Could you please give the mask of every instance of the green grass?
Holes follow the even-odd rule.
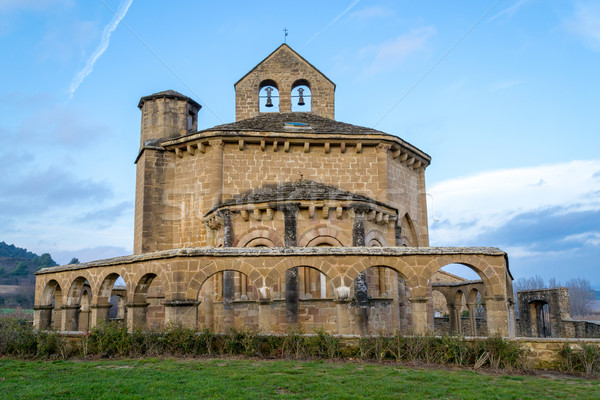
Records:
[[[291,361],[211,359],[149,359],[137,360],[67,361],[22,361],[0,358],[0,398],[13,399],[224,399],[401,399],[552,399],[561,398],[600,399],[600,381],[573,378],[555,379],[526,376],[493,375],[464,370],[416,369],[395,365],[382,365],[320,361]]]

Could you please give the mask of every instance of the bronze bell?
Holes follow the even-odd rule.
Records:
[[[299,96],[298,106],[304,106],[305,104],[303,96],[304,89],[302,88],[298,88]]]
[[[271,94],[271,93],[273,89],[270,87],[268,87],[265,89],[267,93],[267,98],[266,102],[265,107],[273,107],[272,99]]]

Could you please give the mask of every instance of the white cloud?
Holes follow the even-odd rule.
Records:
[[[562,239],[567,242],[573,242],[582,243],[586,245],[593,246],[600,246],[600,232],[587,232],[568,236]]]
[[[373,60],[367,71],[373,73],[384,69],[393,68],[401,64],[411,55],[425,48],[428,40],[436,34],[436,29],[432,26],[415,29],[390,41],[377,46],[370,46],[361,50],[362,54],[369,54],[374,53]]]
[[[350,19],[351,18],[359,20],[364,20],[373,18],[377,18],[388,17],[394,14],[396,12],[393,10],[378,6],[371,6],[373,7],[368,7],[354,12],[350,15]]]
[[[342,13],[338,15],[334,18],[321,30],[315,34],[309,39],[305,45],[305,46],[309,44],[317,37],[323,32],[345,15],[355,6],[361,1],[359,0],[354,0]]]
[[[29,10],[38,11],[42,10],[59,5],[71,5],[73,1],[57,0],[0,0],[0,12],[7,12],[25,10]]]
[[[83,69],[78,72],[74,77],[69,88],[69,100],[73,97],[74,93],[84,80],[93,70],[95,64],[99,58],[108,48],[110,41],[110,37],[126,14],[133,1],[134,0],[123,0],[120,5],[119,8],[111,21],[104,29],[100,43],[93,53],[88,59]]]
[[[490,85],[489,92],[493,92],[510,88],[521,84],[522,82],[518,80],[509,80],[507,81],[503,81]]]
[[[503,17],[508,19],[512,18],[521,7],[530,1],[531,0],[519,0],[517,2],[505,9],[500,12],[489,18],[489,22]]]
[[[443,181],[435,184],[429,189],[429,215],[437,223],[432,225],[431,233],[432,243],[459,244],[470,240],[487,231],[501,227],[513,217],[519,214],[551,208],[559,208],[567,212],[600,210],[600,181],[593,176],[600,168],[600,160],[588,160],[533,167],[501,170],[480,173],[476,175]]]
[[[578,2],[575,7],[573,15],[565,20],[564,25],[567,31],[583,39],[586,44],[596,51],[600,51],[600,3],[596,2]]]

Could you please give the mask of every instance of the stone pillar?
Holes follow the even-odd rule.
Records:
[[[419,233],[417,231],[419,246],[424,247],[428,247],[429,245],[428,222],[427,215],[427,201],[426,197],[425,176],[425,167],[421,167],[419,170],[419,194],[420,216]]]
[[[503,297],[499,296],[497,297],[485,297],[487,323],[489,336],[499,335],[503,337],[508,337],[508,314],[506,305],[506,301]]]
[[[143,303],[128,303],[126,306],[128,310],[127,313],[127,326],[129,331],[132,331],[136,329],[146,328],[146,318],[147,308],[149,304],[145,302]]]
[[[335,299],[336,309],[336,316],[337,334],[344,335],[356,333],[351,331],[351,326],[350,321],[351,317],[350,313],[351,301],[350,299]]]
[[[285,275],[285,280],[286,290],[285,294],[286,312],[286,324],[288,328],[294,327],[298,324],[299,316],[298,286],[298,267],[287,269]]]
[[[89,308],[85,309],[87,310],[81,310],[79,313],[79,330],[82,331],[88,331],[90,328],[90,316],[91,312]]]
[[[476,306],[474,303],[471,303],[467,304],[469,314],[469,318],[471,327],[471,336],[477,336],[477,327],[476,322],[477,324],[475,312],[476,314]]]
[[[461,317],[460,313],[461,305],[457,305],[453,303],[448,303],[449,316],[450,334],[461,334]]]
[[[294,327],[298,324],[299,317],[298,284],[298,267],[294,267],[286,271],[285,276],[286,294],[285,298],[286,304],[286,324],[288,329]],[[285,246],[288,247],[293,247],[297,246],[297,213],[299,208],[298,204],[288,204],[283,208],[284,216]]]
[[[428,325],[427,308],[427,304],[429,299],[425,297],[412,297],[408,300],[410,300],[412,308],[413,334],[426,334],[430,330]]]
[[[271,302],[271,289],[267,287],[263,287],[258,290],[259,298],[257,301],[258,305],[258,319],[259,331],[263,333],[271,333],[271,327],[270,320],[271,314],[270,310]]]
[[[51,304],[46,306],[33,306],[34,312],[34,328],[40,330],[48,330],[52,329],[52,311],[54,307]]]
[[[234,308],[233,304],[234,290],[234,271],[227,270],[223,272],[223,302],[222,300],[223,308],[223,326],[224,332],[234,327]]]
[[[211,198],[211,207],[214,207],[222,203],[223,197],[223,162],[224,144],[222,140],[209,141],[210,149],[207,155],[208,155],[207,165],[210,165],[212,173],[207,182],[208,189],[207,193]]]
[[[356,301],[356,306],[357,316],[360,332],[364,334],[368,333],[368,291],[366,271],[362,271],[354,281],[354,290]],[[354,210],[352,246],[365,246],[365,210],[360,208],[355,208]]]
[[[389,203],[388,182],[388,155],[392,145],[384,143],[381,143],[376,146],[377,168],[377,181],[378,193],[377,200],[385,203]]]
[[[234,236],[233,225],[231,219],[230,210],[222,210],[220,213],[223,219],[223,247],[233,247],[234,240]]]
[[[165,301],[163,304],[165,308],[165,324],[173,323],[185,327],[193,329],[197,329],[197,320],[198,316],[197,314],[199,302],[192,300],[174,300],[170,301]]]
[[[62,308],[63,311],[62,316],[61,330],[66,331],[78,331],[79,319],[79,313],[80,305],[63,305]]]
[[[111,307],[111,304],[94,304],[90,306],[91,310],[91,322],[90,327],[94,328],[109,320],[109,311]]]

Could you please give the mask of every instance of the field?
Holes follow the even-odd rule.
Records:
[[[483,373],[467,370],[431,369],[411,368],[389,364],[385,365],[354,362],[248,360],[232,359],[151,359],[136,360],[64,361],[21,361],[0,358],[0,399],[162,399],[166,398],[189,399],[264,399],[268,398],[283,399],[395,399],[400,398],[423,399],[554,399],[559,398],[600,399],[600,381],[576,378],[537,377],[520,375],[506,375]]]

